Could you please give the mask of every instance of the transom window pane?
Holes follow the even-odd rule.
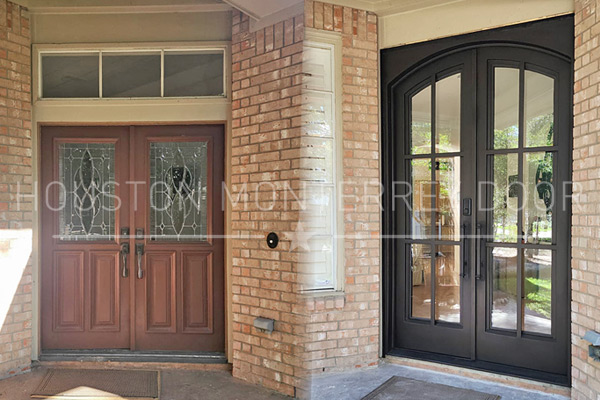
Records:
[[[436,152],[440,153],[453,152],[460,152],[460,146],[461,104],[461,74],[458,73],[437,81],[436,86],[435,100],[436,108],[435,112],[436,116]]]
[[[519,139],[519,69],[513,68],[498,67],[494,69],[494,149],[510,149],[518,147]]]
[[[178,49],[154,49],[125,51],[117,50],[88,50],[51,53],[45,50],[40,54],[41,62],[40,75],[41,85],[39,98],[150,98],[173,97],[226,97],[224,51],[217,49]]]
[[[81,53],[75,54],[51,54],[43,55],[41,59],[42,75],[42,96],[48,98],[94,98],[99,96],[99,57],[97,53],[85,54]]]
[[[134,55],[112,54],[103,54],[102,59],[102,97],[160,97],[161,93],[161,66],[161,55],[156,53],[154,54],[138,54]]]
[[[427,154],[431,153],[431,142],[432,138],[431,125],[431,86],[427,86],[414,95],[411,99],[411,123],[410,127],[411,143],[411,154]]]
[[[164,93],[165,97],[182,96],[220,96],[224,94],[223,75],[224,68],[223,63],[223,53],[166,52],[164,56]]]
[[[526,147],[531,147],[552,146],[554,139],[554,79],[545,75],[535,72],[526,70],[524,78],[524,103],[525,125],[524,130]]]

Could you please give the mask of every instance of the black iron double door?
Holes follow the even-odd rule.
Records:
[[[547,52],[522,47],[489,44],[456,51],[423,64],[399,81],[390,93],[390,115],[388,131],[393,137],[393,163],[392,170],[393,212],[385,214],[392,218],[389,240],[393,263],[389,275],[393,283],[388,305],[393,309],[392,348],[468,360],[475,365],[512,372],[529,371],[533,377],[567,376],[569,349],[569,197],[571,121],[571,65],[567,60]]]

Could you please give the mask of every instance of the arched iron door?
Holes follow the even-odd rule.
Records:
[[[568,384],[570,280],[569,276],[571,143],[572,139],[572,63],[569,57],[547,48],[510,41],[479,42],[466,40],[464,47],[449,46],[446,52],[440,51],[401,71],[384,89],[384,183],[387,193],[384,215],[384,287],[385,349],[387,353],[436,360],[564,384]],[[383,58],[384,84],[394,72],[393,57]],[[422,45],[412,47],[417,54],[427,54]]]

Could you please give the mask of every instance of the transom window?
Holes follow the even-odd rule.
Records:
[[[226,97],[225,70],[225,50],[222,48],[206,49],[156,49],[128,50],[112,49],[108,50],[46,51],[40,52],[40,98],[46,99],[101,98],[150,98],[173,97]]]

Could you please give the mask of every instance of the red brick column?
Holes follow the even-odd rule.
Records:
[[[232,68],[233,72],[232,95],[232,173],[230,190],[232,202],[232,235],[237,237],[230,242],[233,255],[232,281],[233,341],[233,376],[294,396],[299,385],[300,352],[298,334],[302,327],[296,308],[296,295],[297,253],[290,250],[290,243],[285,234],[295,230],[299,215],[290,202],[285,202],[285,192],[298,189],[297,161],[299,157],[302,51],[304,28],[302,15],[250,33],[248,16],[237,11],[233,11]],[[252,327],[255,317],[275,319],[275,331],[269,334]],[[277,232],[282,240],[276,249],[267,248],[266,237],[270,231]]]
[[[588,355],[588,344],[581,339],[587,330],[594,330],[600,332],[600,210],[598,206],[600,201],[600,155],[600,111],[599,93],[600,71],[600,28],[598,2],[594,0],[575,0],[575,60],[574,83],[573,176],[575,197],[573,202],[572,233],[572,395],[573,399],[596,399],[600,397],[600,363],[591,359]]]
[[[31,46],[28,11],[22,7],[4,0],[0,0],[0,279],[2,283],[0,294],[0,378],[28,370],[31,364],[32,282],[31,267],[29,263],[32,244],[32,202],[30,197],[18,196],[32,194],[31,94]]]
[[[308,299],[309,322],[306,327],[307,335],[305,346],[307,360],[306,367],[313,372],[330,371],[377,365],[379,355],[380,293],[380,208],[378,199],[380,176],[379,163],[378,58],[377,19],[375,14],[361,10],[308,0],[305,9],[306,28],[338,32],[342,35],[342,66],[335,66],[342,73],[343,119],[342,125],[343,143],[343,193],[345,248],[344,264],[336,267],[344,269],[345,283],[343,292]]]

